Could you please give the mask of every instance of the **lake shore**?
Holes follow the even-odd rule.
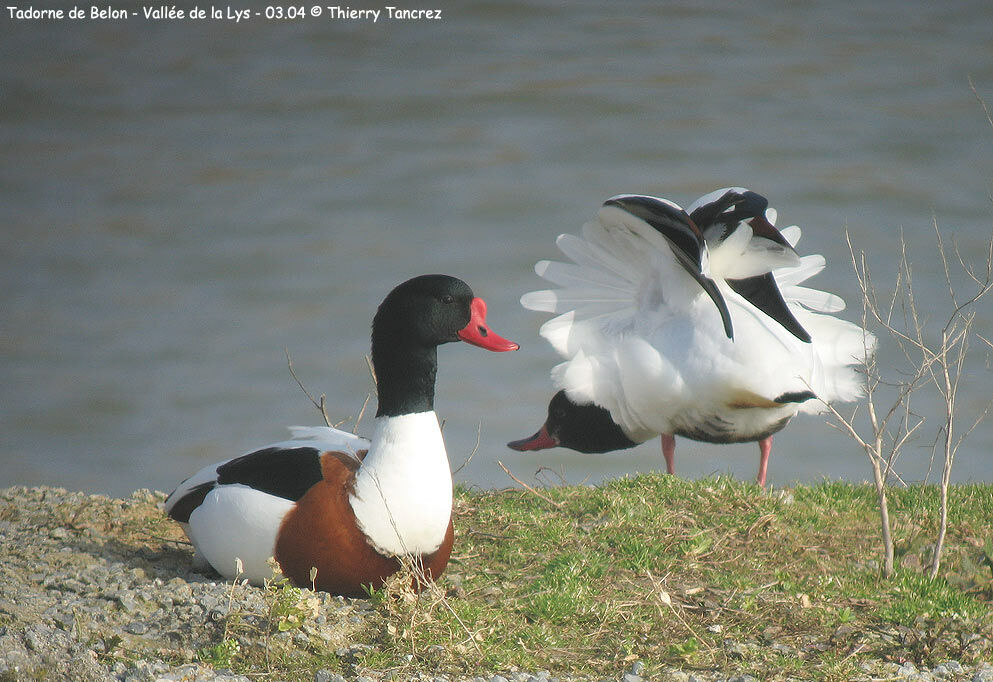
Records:
[[[862,526],[863,543],[841,558],[826,540],[814,552],[823,571],[804,584],[804,558],[810,538],[793,516],[838,505],[834,518],[840,539],[850,532],[849,500],[817,486],[767,493],[747,484],[717,480],[687,483],[652,474],[592,488],[543,489],[541,498],[527,491],[458,492],[456,502],[457,547],[452,565],[435,590],[417,597],[402,589],[355,601],[276,583],[265,589],[236,584],[191,569],[191,549],[178,527],[158,510],[164,494],[141,489],[124,500],[54,488],[7,488],[0,494],[0,680],[394,680],[471,680],[523,682],[551,679],[679,680],[824,679],[993,680],[991,618],[975,614],[990,598],[989,567],[977,565],[974,577],[965,566],[983,555],[967,552],[973,515],[956,514],[946,563],[955,579],[944,582],[968,598],[956,607],[947,593],[917,593],[918,613],[896,613],[893,595],[855,595],[833,562],[840,561],[867,580],[872,571],[872,529]],[[759,568],[754,585],[715,585],[705,572],[725,561],[748,562],[739,553],[743,547],[777,571],[794,570],[796,584],[771,586]],[[725,535],[729,519],[708,519],[679,500],[696,497],[724,507],[745,525]],[[641,557],[627,522],[672,542],[665,555]],[[902,571],[913,572],[923,553],[905,523],[897,527]],[[658,527],[661,518],[693,517],[696,534]],[[610,545],[616,553],[606,563],[589,560]],[[626,596],[615,591],[626,581],[634,586]],[[820,595],[809,585],[826,583]],[[778,546],[779,559],[765,554]]]

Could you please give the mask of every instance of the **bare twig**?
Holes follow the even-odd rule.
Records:
[[[365,358],[374,386],[378,386],[378,380],[374,365],[373,364],[370,355],[366,355]]]
[[[971,90],[983,109],[987,120],[992,128],[993,126],[993,115],[992,115],[989,107],[985,101],[979,94],[971,77],[971,75],[968,80]]]
[[[551,504],[557,508],[561,508],[563,504],[555,501],[540,492],[515,476],[502,462],[498,460],[497,463],[500,467],[509,477],[527,490],[541,499]]]
[[[963,433],[957,431],[957,396],[970,348],[969,340],[976,336],[993,348],[989,341],[973,332],[976,304],[993,289],[993,234],[985,248],[986,262],[979,269],[967,263],[953,238],[954,259],[949,257],[949,250],[936,219],[932,218],[936,250],[941,261],[950,310],[940,330],[933,333],[929,318],[935,311],[921,308],[915,296],[913,272],[905,239],[901,233],[896,281],[892,294],[881,300],[872,281],[865,252],[857,252],[849,235],[848,242],[852,264],[863,301],[862,321],[864,329],[875,328],[895,343],[906,364],[895,380],[884,379],[875,357],[871,355],[866,331],[864,375],[865,415],[869,425],[862,430],[856,424],[857,411],[847,418],[831,405],[827,406],[839,428],[850,436],[866,453],[872,468],[880,512],[884,553],[884,575],[891,576],[893,568],[893,543],[885,486],[891,477],[901,480],[894,467],[903,448],[920,433],[926,417],[915,412],[912,406],[914,394],[924,388],[936,391],[944,406],[932,452],[932,463],[940,445],[943,463],[940,484],[940,510],[939,531],[930,571],[932,578],[937,574],[947,528],[947,497],[951,471],[958,448],[993,409],[992,399]],[[960,268],[976,287],[967,298],[955,284],[955,274]],[[881,387],[895,390],[891,403],[882,407]]]
[[[673,614],[695,639],[701,642],[707,649],[712,650],[713,646],[708,640],[697,633],[676,609],[669,593],[664,587],[664,579],[656,579],[649,569],[646,574],[654,587],[654,591],[660,602],[668,607]]]
[[[355,434],[357,433],[360,423],[363,417],[368,404],[371,398],[371,394],[367,394],[360,410],[354,424],[352,432]]]
[[[933,579],[937,576],[947,531],[948,515],[948,492],[952,467],[958,450],[965,439],[989,413],[993,401],[987,404],[969,428],[961,435],[955,434],[958,389],[964,370],[975,313],[973,309],[976,303],[993,289],[993,234],[988,244],[984,278],[977,276],[974,269],[965,264],[956,246],[956,255],[960,265],[976,286],[976,292],[952,311],[941,333],[941,342],[935,353],[936,358],[932,367],[930,376],[945,404],[945,419],[941,433],[943,444],[943,463],[940,488],[939,528],[928,576]],[[949,271],[946,264],[945,276],[952,303],[957,303]],[[934,226],[943,263],[947,264],[947,259],[940,237],[940,231],[935,220]]]
[[[453,476],[459,473],[463,468],[469,464],[478,450],[481,439],[481,420],[477,424],[477,435],[475,444],[468,456],[459,467],[455,469],[452,473]]]
[[[288,349],[284,347],[284,351],[287,361],[289,371],[299,387],[305,394],[312,403],[320,412],[325,422],[326,426],[331,427],[332,423],[326,411],[326,395],[322,394],[319,401],[315,399],[305,387],[297,376],[294,370],[293,365]]]

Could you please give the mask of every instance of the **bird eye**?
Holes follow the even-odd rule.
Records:
[[[441,302],[445,304],[450,304],[454,302],[454,298],[451,294],[446,294],[441,297]]]

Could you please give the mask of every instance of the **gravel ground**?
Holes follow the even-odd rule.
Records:
[[[271,620],[271,603],[262,589],[227,584],[192,570],[189,547],[173,540],[179,537],[173,524],[154,515],[165,495],[142,490],[123,500],[51,488],[14,488],[0,490],[0,680],[49,680],[146,682],[169,681],[249,682],[249,678],[199,662],[198,653],[224,639],[229,614],[241,614],[236,639],[240,648],[264,646],[261,636],[247,637],[244,632],[262,632]],[[289,648],[321,642],[340,659],[344,673],[316,670],[314,682],[409,680],[495,682],[566,682],[543,671],[530,672],[512,671],[481,677],[422,674],[400,676],[357,667],[352,661],[367,645],[362,642],[363,634],[382,627],[382,616],[366,602],[304,591],[302,606],[311,613],[299,628],[271,635],[268,645]],[[965,680],[971,682],[993,682],[993,664],[965,666],[951,660],[924,671],[912,666],[870,661],[863,664],[864,680]],[[684,682],[749,682],[755,677],[664,669],[652,671],[651,679]],[[649,677],[639,661],[609,679],[636,682]],[[725,642],[729,650],[754,644]]]

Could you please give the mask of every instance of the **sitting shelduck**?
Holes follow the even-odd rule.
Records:
[[[772,438],[797,412],[824,412],[826,402],[855,400],[862,395],[855,367],[874,351],[875,338],[859,327],[830,315],[845,308],[840,297],[799,285],[825,268],[825,259],[819,255],[798,256],[794,248],[800,237],[799,227],[774,228],[776,214],[763,196],[742,188],[727,188],[701,197],[685,211],[670,201],[649,196],[621,195],[610,198],[579,236],[561,234],[556,244],[573,263],[540,261],[535,271],[560,289],[526,293],[520,301],[528,309],[558,314],[539,330],[565,360],[551,371],[558,392],[549,403],[547,421],[534,436],[507,444],[520,451],[562,446],[585,452],[604,452],[631,447],[660,434],[668,473],[674,473],[675,435],[710,443],[758,442],[761,450],[757,482],[764,487]]]
[[[452,478],[441,430],[433,407],[438,345],[461,340],[495,352],[512,351],[519,346],[493,333],[486,324],[486,306],[463,281],[446,275],[424,275],[400,284],[381,302],[372,324],[372,360],[377,376],[378,407],[372,441],[330,427],[293,427],[294,438],[206,468],[185,481],[165,500],[165,511],[182,526],[198,553],[224,578],[242,577],[258,585],[271,576],[270,557],[295,584],[347,596],[365,596],[365,585],[378,586],[399,568],[398,557],[411,556],[423,566],[426,576],[436,578],[445,570],[452,547]]]

